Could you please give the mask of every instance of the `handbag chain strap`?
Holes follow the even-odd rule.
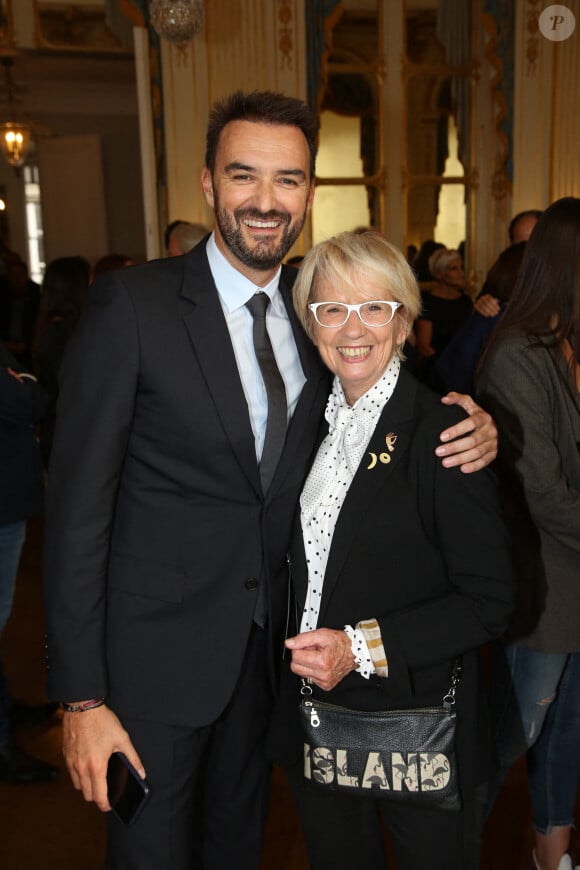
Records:
[[[313,693],[312,684],[308,679],[303,677],[301,680],[300,694],[302,698],[302,705],[309,710],[311,727],[316,728],[320,726],[320,720],[313,703]]]
[[[456,691],[461,679],[462,667],[461,659],[457,658],[455,661],[451,677],[451,684],[449,689],[443,699],[443,707],[449,711],[455,706],[456,698]]]

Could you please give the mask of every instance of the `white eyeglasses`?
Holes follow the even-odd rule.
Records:
[[[327,328],[339,328],[346,323],[352,311],[356,312],[363,324],[369,327],[381,327],[389,324],[392,320],[397,309],[401,307],[403,303],[385,300],[378,300],[354,304],[349,304],[338,302],[321,302],[308,304],[308,308],[313,314],[317,323],[321,326]]]

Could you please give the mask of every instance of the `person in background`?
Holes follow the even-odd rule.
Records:
[[[472,394],[474,390],[474,377],[478,359],[490,336],[500,320],[516,283],[526,245],[526,240],[511,245],[501,253],[489,272],[487,280],[488,292],[498,303],[498,309],[495,315],[490,314],[483,304],[483,300],[479,299],[475,302],[473,312],[451,339],[434,364],[433,379],[439,391],[444,392],[451,390]]]
[[[508,254],[511,246],[517,245],[528,240],[531,232],[543,211],[534,209],[518,213],[512,219],[508,228],[509,246],[499,255]],[[494,295],[489,285],[490,277],[488,273],[475,303],[476,310],[483,316],[496,319],[501,309],[501,300]]]
[[[190,868],[252,870],[259,866],[269,776],[263,743],[277,681],[287,608],[286,549],[299,492],[312,454],[328,389],[328,375],[293,311],[290,290],[298,272],[281,264],[301,232],[313,200],[318,122],[304,102],[273,92],[236,93],[217,103],[210,113],[201,189],[216,218],[215,232],[188,253],[101,275],[90,289],[91,300],[70,343],[62,369],[58,416],[49,477],[44,559],[50,694],[63,702],[64,753],[74,786],[103,811],[109,811],[106,774],[110,754],[120,750],[151,785],[151,796],[140,818],[130,827],[109,814],[108,870],[185,870]],[[474,471],[495,456],[491,418],[478,412],[445,431],[438,453],[446,464]]]
[[[514,216],[510,222],[508,229],[508,236],[510,244],[516,244],[522,241],[527,241],[531,233],[539,218],[542,214],[542,210],[535,209],[531,209],[520,212]]]
[[[446,408],[401,365],[401,352],[421,302],[416,280],[402,253],[377,232],[343,233],[319,244],[307,254],[294,287],[295,310],[335,380],[327,404],[323,438],[302,491],[299,515],[288,555],[299,623],[285,645],[291,650],[291,672],[313,684],[314,700],[367,711],[439,705],[449,686],[456,657],[462,658],[462,675],[458,693],[458,766],[463,808],[457,812],[420,808],[392,801],[355,797],[340,791],[327,791],[304,777],[304,743],[297,717],[300,684],[287,670],[275,719],[281,732],[269,739],[281,748],[274,754],[288,769],[313,870],[347,870],[354,867],[383,870],[385,864],[381,816],[390,831],[399,870],[473,870],[477,869],[489,760],[488,729],[478,647],[504,631],[512,605],[512,575],[509,545],[493,475],[485,471],[469,477],[441,469],[431,447],[437,432],[463,416],[455,409]],[[385,762],[385,777],[389,783],[392,773]]]
[[[471,299],[465,292],[465,275],[461,258],[457,250],[443,248],[435,251],[429,259],[429,269],[436,283],[430,290],[421,292],[422,308],[415,324],[415,331],[419,363],[418,374],[420,379],[436,388],[436,384],[432,384],[432,372],[435,361],[444,349],[452,337],[471,313],[473,306]]]
[[[43,469],[35,430],[44,410],[45,396],[35,377],[23,368],[0,342],[0,637],[10,616],[20,555],[26,534],[26,520],[41,512],[43,500]],[[15,744],[12,738],[14,719],[13,701],[9,693],[4,672],[0,661],[0,781],[17,784],[50,780],[57,774],[57,768],[26,753]],[[31,721],[33,714],[39,722],[54,711],[54,706],[46,705],[27,707],[20,705],[20,717],[25,713]]]
[[[445,245],[432,239],[428,239],[422,243],[411,265],[419,283],[430,282],[434,280],[433,276],[429,268],[429,259],[435,251],[445,248]]]
[[[533,865],[538,870],[572,870],[574,809],[580,770],[580,199],[567,197],[556,201],[540,216],[530,236],[510,302],[484,354],[476,380],[479,398],[497,420],[500,437],[498,465],[504,508],[512,536],[518,583],[517,604],[512,623],[503,643],[495,647],[491,675],[491,693],[498,771],[490,797],[491,804],[505,773],[525,751],[535,833]]]
[[[304,258],[304,255],[294,255],[286,260],[286,264],[295,268],[298,270]]]
[[[95,264],[92,274],[93,279],[103,272],[117,269],[126,268],[135,265],[135,261],[127,255],[115,253],[111,253],[100,258]]]
[[[0,338],[4,343],[6,348],[23,367],[30,367],[34,328],[40,301],[40,286],[30,279],[27,265],[16,252],[6,252],[5,258],[6,268],[6,276],[0,279]]]
[[[200,223],[192,223],[181,220],[175,220],[166,227],[164,238],[166,250],[168,256],[179,256],[184,254],[191,250],[204,238],[209,234],[210,230],[204,225]]]
[[[47,396],[46,412],[41,422],[39,433],[42,454],[46,467],[49,462],[56,416],[56,408],[59,389],[59,373],[64,351],[75,328],[85,304],[91,275],[88,261],[81,256],[56,258],[48,264],[43,278],[41,302],[36,325],[33,349],[33,364],[34,370]]]

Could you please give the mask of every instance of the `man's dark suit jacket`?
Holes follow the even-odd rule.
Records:
[[[337,630],[371,617],[378,619],[389,668],[388,678],[371,677],[368,681],[353,671],[330,692],[313,692],[328,702],[356,709],[376,710],[440,704],[449,686],[454,659],[463,655],[463,680],[458,690],[460,764],[464,781],[484,778],[486,771],[486,720],[479,675],[478,648],[503,632],[512,606],[513,580],[509,543],[493,475],[488,469],[466,476],[457,468],[445,469],[434,453],[440,432],[464,416],[460,410],[443,406],[438,397],[402,368],[395,390],[382,414],[348,492],[337,521],[325,575],[318,626]],[[302,752],[302,742],[297,720],[298,688],[296,679],[286,675],[272,730],[272,753],[278,759],[289,764]],[[291,565],[298,615],[302,613],[308,578],[301,531],[297,522],[291,546]],[[392,453],[387,446],[387,436],[397,436]]]
[[[278,658],[287,610],[286,554],[291,523],[328,392],[328,376],[296,318],[289,296],[295,270],[284,268],[280,285],[289,313],[306,382],[288,428],[286,444],[272,485],[264,498],[261,490],[254,437],[230,338],[203,243],[188,254],[104,275],[93,285],[90,304],[71,341],[63,364],[56,431],[49,478],[45,563],[50,695],[69,701],[104,696],[119,714],[198,727],[214,721],[225,708],[236,683],[253,619],[258,583],[268,583],[272,644]]]

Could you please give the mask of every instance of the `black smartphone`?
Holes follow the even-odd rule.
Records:
[[[108,799],[112,810],[122,822],[128,825],[134,823],[139,816],[150,795],[150,788],[146,780],[142,779],[123,753],[115,752],[109,758],[107,773]]]

